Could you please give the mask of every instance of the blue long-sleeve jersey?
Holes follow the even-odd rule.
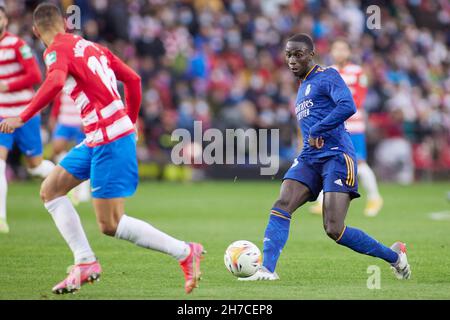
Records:
[[[332,68],[322,68],[317,64],[307,75],[298,90],[295,112],[303,135],[303,149],[300,157],[321,158],[331,156],[344,152],[350,155],[354,155],[354,148],[349,135],[344,126],[345,121],[356,112],[356,107],[350,91],[342,78],[336,70]],[[323,148],[317,149],[310,146],[308,141],[309,137],[322,137],[325,143]]]

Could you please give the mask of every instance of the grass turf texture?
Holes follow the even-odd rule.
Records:
[[[269,210],[279,191],[279,182],[258,183],[238,182],[209,182],[194,184],[142,183],[135,197],[128,200],[127,214],[149,221],[158,228],[178,238],[202,242],[208,251],[202,267],[204,276],[199,288],[192,295],[186,296],[183,289],[183,276],[176,261],[165,255],[136,247],[129,243],[101,235],[97,228],[91,205],[82,203],[78,208],[88,236],[104,270],[101,281],[92,285],[86,285],[75,295],[56,296],[51,293],[51,287],[65,276],[66,267],[72,263],[72,256],[39,199],[37,183],[12,184],[9,189],[8,208],[11,234],[0,236],[0,299],[450,299],[450,221],[433,221],[428,213],[440,211],[450,211],[450,203],[445,199],[450,183],[420,184],[408,187],[382,184],[381,189],[386,205],[378,218],[363,217],[364,199],[357,199],[352,203],[346,224],[361,228],[389,246],[398,239],[407,243],[410,262],[412,266],[412,279],[408,281],[397,281],[384,261],[358,254],[336,244],[326,236],[322,228],[321,217],[309,214],[306,207],[297,211],[292,223],[290,238],[283,252],[277,270],[282,280],[275,282],[241,283],[224,269],[223,252],[232,241],[243,239],[252,241],[262,248],[262,240]],[[366,284],[368,276],[367,267],[375,264],[381,269],[381,290],[368,290]]]

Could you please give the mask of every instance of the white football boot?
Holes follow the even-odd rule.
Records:
[[[268,281],[279,280],[279,277],[276,272],[271,272],[264,267],[261,267],[256,273],[249,277],[243,278],[238,278],[239,281]]]
[[[407,260],[406,250],[406,246],[404,243],[400,242],[395,242],[391,247],[391,249],[397,253],[398,253],[399,257],[398,261],[395,263],[391,264],[391,268],[393,271],[397,279],[409,279],[411,275],[411,269],[409,264]]]

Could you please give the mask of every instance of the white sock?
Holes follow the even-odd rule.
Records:
[[[29,167],[28,171],[31,175],[36,176],[38,176],[42,178],[46,178],[51,172],[55,167],[55,166],[52,161],[47,160],[43,160],[40,165],[36,167],[31,169]]]
[[[123,214],[118,226],[115,237],[121,239],[129,241],[141,247],[154,250],[168,254],[180,261],[185,259],[190,254],[190,247],[185,242],[175,239],[168,235],[158,230],[146,222],[124,215]]]
[[[64,196],[45,203],[45,206],[51,215],[59,231],[67,243],[74,254],[75,264],[95,262],[96,258],[90,246],[85,234],[79,217],[71,202],[67,196]]]
[[[318,203],[323,204],[323,196],[324,198],[323,189],[319,194],[316,201]]]
[[[358,164],[358,175],[360,178],[361,182],[367,193],[367,196],[369,200],[377,199],[380,197],[377,184],[376,178],[374,173],[367,163],[363,162]]]
[[[6,163],[4,160],[0,159],[0,219],[6,220],[6,210],[7,190],[6,169]]]

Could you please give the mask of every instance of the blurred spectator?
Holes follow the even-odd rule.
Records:
[[[298,84],[284,65],[283,45],[287,37],[297,32],[310,33],[315,40],[319,63],[330,65],[329,45],[337,37],[346,37],[353,46],[354,61],[363,65],[370,80],[366,106],[369,116],[369,160],[377,161],[382,171],[401,162],[406,173],[399,180],[410,182],[412,160],[418,169],[450,171],[450,93],[449,42],[450,6],[448,1],[400,0],[393,1],[281,0],[127,0],[71,0],[63,1],[63,5],[78,4],[82,11],[82,30],[87,39],[104,42],[141,74],[144,95],[141,119],[145,136],[143,159],[167,159],[167,136],[176,126],[191,130],[195,120],[204,121],[203,128],[280,128],[282,141],[281,160],[289,164],[298,149],[299,138],[297,134],[293,104]],[[6,5],[10,18],[10,30],[30,40],[39,55],[44,48],[31,35],[30,14],[37,1],[6,0]],[[369,30],[366,26],[366,7],[374,3],[381,7],[381,30]]]

